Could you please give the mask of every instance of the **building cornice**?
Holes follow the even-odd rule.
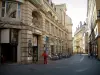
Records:
[[[56,16],[57,15],[59,14],[55,11],[54,10],[49,3],[45,0],[43,0],[53,12],[53,14],[54,12]]]

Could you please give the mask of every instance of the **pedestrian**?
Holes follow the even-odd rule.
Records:
[[[45,50],[44,53],[42,55],[44,58],[44,64],[47,64],[47,58],[48,56]]]
[[[4,60],[5,62],[3,54],[1,54],[1,64],[4,64]]]
[[[91,58],[93,58],[93,50],[91,53]]]
[[[90,59],[90,53],[89,51],[88,56]]]

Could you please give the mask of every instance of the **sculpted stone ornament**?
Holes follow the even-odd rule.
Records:
[[[29,55],[33,56],[31,55],[33,55],[32,52],[32,43],[30,39],[28,42],[28,51]]]
[[[37,18],[33,18],[33,23],[36,27],[40,28],[40,20]]]

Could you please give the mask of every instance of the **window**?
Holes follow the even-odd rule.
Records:
[[[59,35],[61,38],[61,30],[59,30]]]
[[[1,12],[2,17],[4,17],[5,11],[5,2],[3,0],[2,5],[2,14]]]
[[[12,12],[9,16],[9,17],[14,18],[16,18],[16,11]]]
[[[58,27],[56,32],[57,36],[59,36],[59,32]]]
[[[5,11],[5,9],[2,9],[2,17],[4,17]]]
[[[18,30],[16,29],[11,29],[11,43],[18,43]]]
[[[56,30],[55,28],[56,32],[55,33],[57,37],[57,28],[56,26]]]
[[[1,16],[3,17],[7,16],[5,17],[14,18],[20,18],[20,4],[16,2],[12,1],[2,1],[2,11]]]
[[[20,3],[18,3],[18,11],[17,9],[18,13],[18,17],[20,18]]]
[[[51,5],[53,8],[53,3],[51,1]]]
[[[46,29],[45,29],[48,33],[49,31],[49,21],[46,20],[45,23],[46,27],[45,25]]]
[[[56,7],[54,9],[56,12]]]
[[[54,26],[55,25],[51,24],[51,33],[54,34]]]

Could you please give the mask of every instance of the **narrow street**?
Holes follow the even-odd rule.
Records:
[[[48,65],[40,64],[35,64],[27,65],[17,64],[1,65],[0,68],[0,75],[100,75],[100,61],[99,61],[94,58],[92,59],[93,58],[88,58],[88,56],[86,55],[75,55],[70,58],[60,60],[54,61],[50,63],[46,64]]]

